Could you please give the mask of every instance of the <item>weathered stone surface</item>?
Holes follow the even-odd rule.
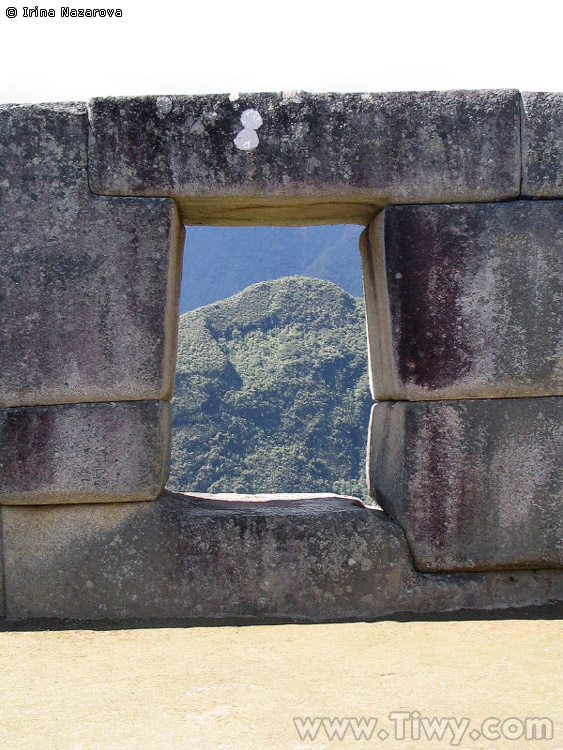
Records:
[[[563,198],[563,93],[550,93],[532,92],[522,94],[523,109],[522,114],[522,195],[537,198]]]
[[[487,608],[536,604],[563,599],[563,575],[561,571],[523,571],[452,575],[427,575],[415,573],[402,531],[379,510],[364,508],[359,501],[348,498],[329,497],[262,502],[215,501],[201,496],[186,496],[164,492],[155,503],[21,507],[2,506],[5,538],[7,616],[12,619],[41,618],[67,618],[88,619],[138,617],[146,619],[172,617],[197,618],[277,618],[310,621],[368,619],[400,611],[439,611],[464,608]]]
[[[0,411],[0,503],[14,505],[114,502],[155,499],[163,488],[168,475],[170,444],[170,406],[168,402],[141,401],[134,402],[100,403],[14,408]]]
[[[403,533],[380,512],[365,508],[358,500],[344,498],[251,502],[215,501],[200,497],[165,493],[154,503],[65,507],[62,513],[53,508],[5,508],[8,609],[9,617],[150,617],[169,616],[202,617],[293,615],[314,619],[369,611],[379,596],[399,595],[405,565],[410,565]]]
[[[376,400],[467,398],[562,395],[563,387],[563,202],[515,201],[511,203],[389,207],[374,220],[360,242],[362,250],[373,395]]]
[[[379,403],[373,407],[368,454],[368,478],[370,493],[405,531],[417,570],[425,571],[461,571],[516,568],[563,568],[563,398],[514,399]]]
[[[173,201],[165,199],[100,198],[89,193],[87,178],[87,118],[84,104],[0,106],[0,208],[0,260],[4,274],[0,298],[0,406],[169,398],[172,392],[178,311],[182,229]]]
[[[95,193],[118,195],[159,195],[178,199],[185,223],[227,224],[252,223],[268,224],[366,222],[378,207],[390,203],[420,203],[454,201],[484,201],[516,197],[520,186],[520,97],[516,91],[453,91],[362,94],[244,94],[235,99],[226,96],[157,96],[93,99],[90,103],[89,175]],[[254,118],[249,138],[236,139],[243,129],[240,116],[248,110],[256,111],[263,124]]]
[[[2,519],[1,506],[0,508],[0,619],[5,616],[5,595],[4,572],[3,538]]]

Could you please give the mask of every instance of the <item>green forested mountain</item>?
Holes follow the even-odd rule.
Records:
[[[230,298],[186,313],[180,317],[179,346],[174,404],[174,425],[170,488],[178,490],[208,492],[234,492],[329,491],[366,497],[364,473],[365,451],[370,404],[363,302],[330,282],[295,276],[256,284]]]
[[[186,233],[180,302],[181,313],[234,295],[255,282],[296,274],[330,280],[356,297],[363,294],[359,247],[359,236],[363,228],[356,225],[325,225],[321,226],[289,227],[256,226],[228,227],[187,226]]]

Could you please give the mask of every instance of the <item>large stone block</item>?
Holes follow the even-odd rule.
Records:
[[[522,94],[523,109],[522,114],[522,195],[537,198],[563,198],[563,93],[550,93],[532,92]]]
[[[8,616],[12,618],[43,617],[99,618],[104,617],[163,617],[294,616],[320,619],[338,615],[344,618],[371,611],[380,596],[388,601],[399,596],[411,561],[402,532],[379,511],[365,508],[359,501],[347,498],[327,497],[251,503],[213,500],[164,492],[157,502],[54,508],[4,508]]]
[[[168,475],[170,444],[170,406],[168,402],[143,401],[135,402],[100,403],[14,408],[0,411],[0,504],[23,505],[111,502],[155,499],[163,488]]]
[[[4,274],[0,299],[0,406],[169,398],[173,387],[180,276],[182,228],[173,202],[164,198],[101,198],[90,194],[87,179],[87,119],[85,105],[52,105],[0,106],[0,260]]]
[[[454,201],[485,201],[517,197],[520,185],[520,97],[516,91],[452,91],[361,94],[245,94],[235,98],[227,96],[156,96],[93,99],[90,103],[89,175],[94,193],[118,195],[157,195],[174,197],[180,203],[185,223],[230,224],[259,223],[269,224],[367,222],[378,207],[391,203],[420,203]],[[236,138],[243,129],[241,115],[249,109],[258,113],[245,131],[250,137]]]
[[[514,399],[379,403],[373,407],[368,452],[368,477],[370,493],[405,531],[417,570],[424,571],[462,571],[519,568],[563,568],[563,398]]]
[[[563,202],[515,201],[511,203],[389,207],[375,219],[361,238],[373,396],[377,400],[412,400],[563,395]]]

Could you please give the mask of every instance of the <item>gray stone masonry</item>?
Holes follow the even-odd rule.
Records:
[[[377,208],[390,203],[421,203],[500,200],[518,196],[520,185],[520,98],[518,92],[505,90],[355,94],[244,94],[233,100],[227,96],[156,96],[92,99],[90,105],[89,171],[92,190],[98,194],[169,196],[178,200],[185,223],[224,224],[281,224],[354,222],[367,223]],[[256,147],[244,151],[244,138],[236,138],[244,128],[240,116],[249,109],[256,112],[247,145]]]
[[[465,571],[528,568],[563,568],[563,398],[534,398],[528,399],[466,400],[434,402],[383,402],[373,406],[368,452],[370,493],[405,532],[416,568],[421,571]]]
[[[170,403],[161,401],[100,403],[14,408],[0,411],[0,504],[24,505],[79,503],[103,503],[155,499],[163,488],[168,475],[170,447]]]
[[[362,237],[361,248],[363,261],[372,389],[375,400],[415,400],[563,395],[563,201],[516,201],[508,203],[389,207],[376,218]]]
[[[563,199],[563,155],[563,94],[526,94],[507,90],[349,94],[272,93],[208,96],[155,96],[96,99],[83,103],[0,106],[0,618],[286,618],[307,621],[372,618],[408,610],[416,612],[521,606],[563,599]],[[183,224],[235,225],[254,224],[299,225],[345,222],[369,225],[361,241],[372,392],[375,398],[368,447],[368,481],[381,507],[368,509],[357,499],[318,494],[263,497],[184,495],[164,491],[170,456],[170,401],[174,383]]]
[[[4,573],[4,565],[3,542],[3,536],[2,519],[1,506],[0,508],[0,619],[5,617],[5,596]]]
[[[563,198],[563,93],[522,93],[523,110],[522,115],[522,196],[536,198]]]
[[[7,616],[12,619],[41,618],[182,618],[273,617],[312,621],[371,618],[399,611],[434,611],[477,607],[486,608],[544,603],[548,600],[563,598],[562,571],[521,572],[455,576],[423,575],[414,572],[402,531],[379,510],[366,508],[356,499],[330,497],[247,503],[214,500],[165,492],[153,503],[2,508],[5,543]]]
[[[0,106],[0,263],[3,271],[0,295],[0,407],[80,402],[171,398],[173,386],[183,228],[172,200],[153,198],[101,198],[90,194],[87,179],[87,108],[82,104],[46,105]]]

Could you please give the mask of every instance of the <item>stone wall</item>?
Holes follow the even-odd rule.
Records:
[[[85,104],[0,105],[0,256],[4,271],[0,294],[0,614],[13,619],[36,617],[273,617],[306,620],[370,618],[402,610],[431,611],[469,607],[521,606],[563,597],[563,95],[496,91],[386,94],[264,94],[239,96],[100,98]],[[354,499],[322,496],[240,499],[171,494],[163,490],[168,472],[183,224],[305,224],[342,222],[366,224],[361,244],[373,407],[368,454],[369,489],[382,507],[370,510]]]

